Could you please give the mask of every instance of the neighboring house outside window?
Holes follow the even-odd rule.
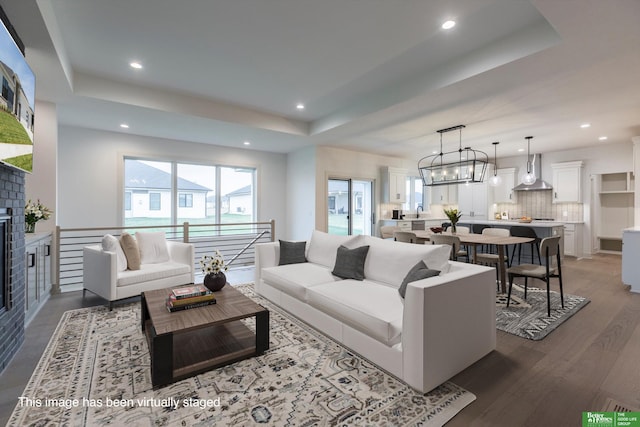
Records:
[[[252,222],[256,220],[256,205],[255,185],[256,169],[239,167],[199,164],[192,164],[169,161],[135,159],[124,157],[123,222],[124,226],[180,224],[187,222],[195,224],[233,223]]]
[[[125,211],[131,211],[131,196],[132,196],[131,192],[127,191],[125,194],[124,207]]]
[[[161,210],[161,194],[159,193],[149,193],[149,210],[153,211],[157,211]]]
[[[193,207],[193,194],[189,193],[180,193],[179,196],[179,207],[185,208],[189,208]]]

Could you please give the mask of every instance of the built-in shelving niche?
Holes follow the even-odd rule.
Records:
[[[594,203],[595,211],[595,243],[597,252],[614,253],[622,253],[622,230],[634,226],[634,176],[632,172],[620,172],[596,175],[594,181],[595,189],[594,194],[596,203]]]

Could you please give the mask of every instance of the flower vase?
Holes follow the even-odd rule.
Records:
[[[451,234],[455,235],[457,231],[456,224],[454,223],[453,222],[451,230]]]
[[[35,227],[36,223],[26,223],[25,221],[25,232],[28,233],[35,233]]]
[[[210,273],[204,276],[204,284],[210,291],[215,292],[221,290],[225,286],[226,282],[226,275],[222,272],[217,273]]]

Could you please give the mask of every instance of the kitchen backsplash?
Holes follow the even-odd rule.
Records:
[[[579,203],[560,203],[554,204],[552,201],[552,191],[522,191],[517,193],[517,204],[496,204],[495,212],[508,212],[510,218],[518,218],[524,216],[535,218],[549,218],[558,221],[583,221],[583,204]]]

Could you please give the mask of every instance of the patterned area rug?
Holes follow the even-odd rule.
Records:
[[[512,291],[510,307],[506,307],[506,294],[498,294],[496,301],[496,323],[497,329],[531,340],[541,340],[590,302],[588,299],[579,296],[564,294],[564,309],[561,308],[560,293],[551,290],[551,317],[547,317],[547,300],[546,289],[540,289],[529,286],[527,292],[527,299],[524,301],[524,289],[514,283]]]
[[[412,426],[441,426],[476,398],[473,394],[449,382],[425,395],[419,394],[400,381],[254,294],[252,284],[237,287],[270,311],[270,349],[262,356],[235,363],[155,390],[151,387],[148,346],[140,328],[140,303],[117,306],[111,313],[104,306],[68,311],[63,316],[8,423],[12,426],[38,425],[91,426],[237,426],[262,425],[285,426],[348,426],[353,425]]]

